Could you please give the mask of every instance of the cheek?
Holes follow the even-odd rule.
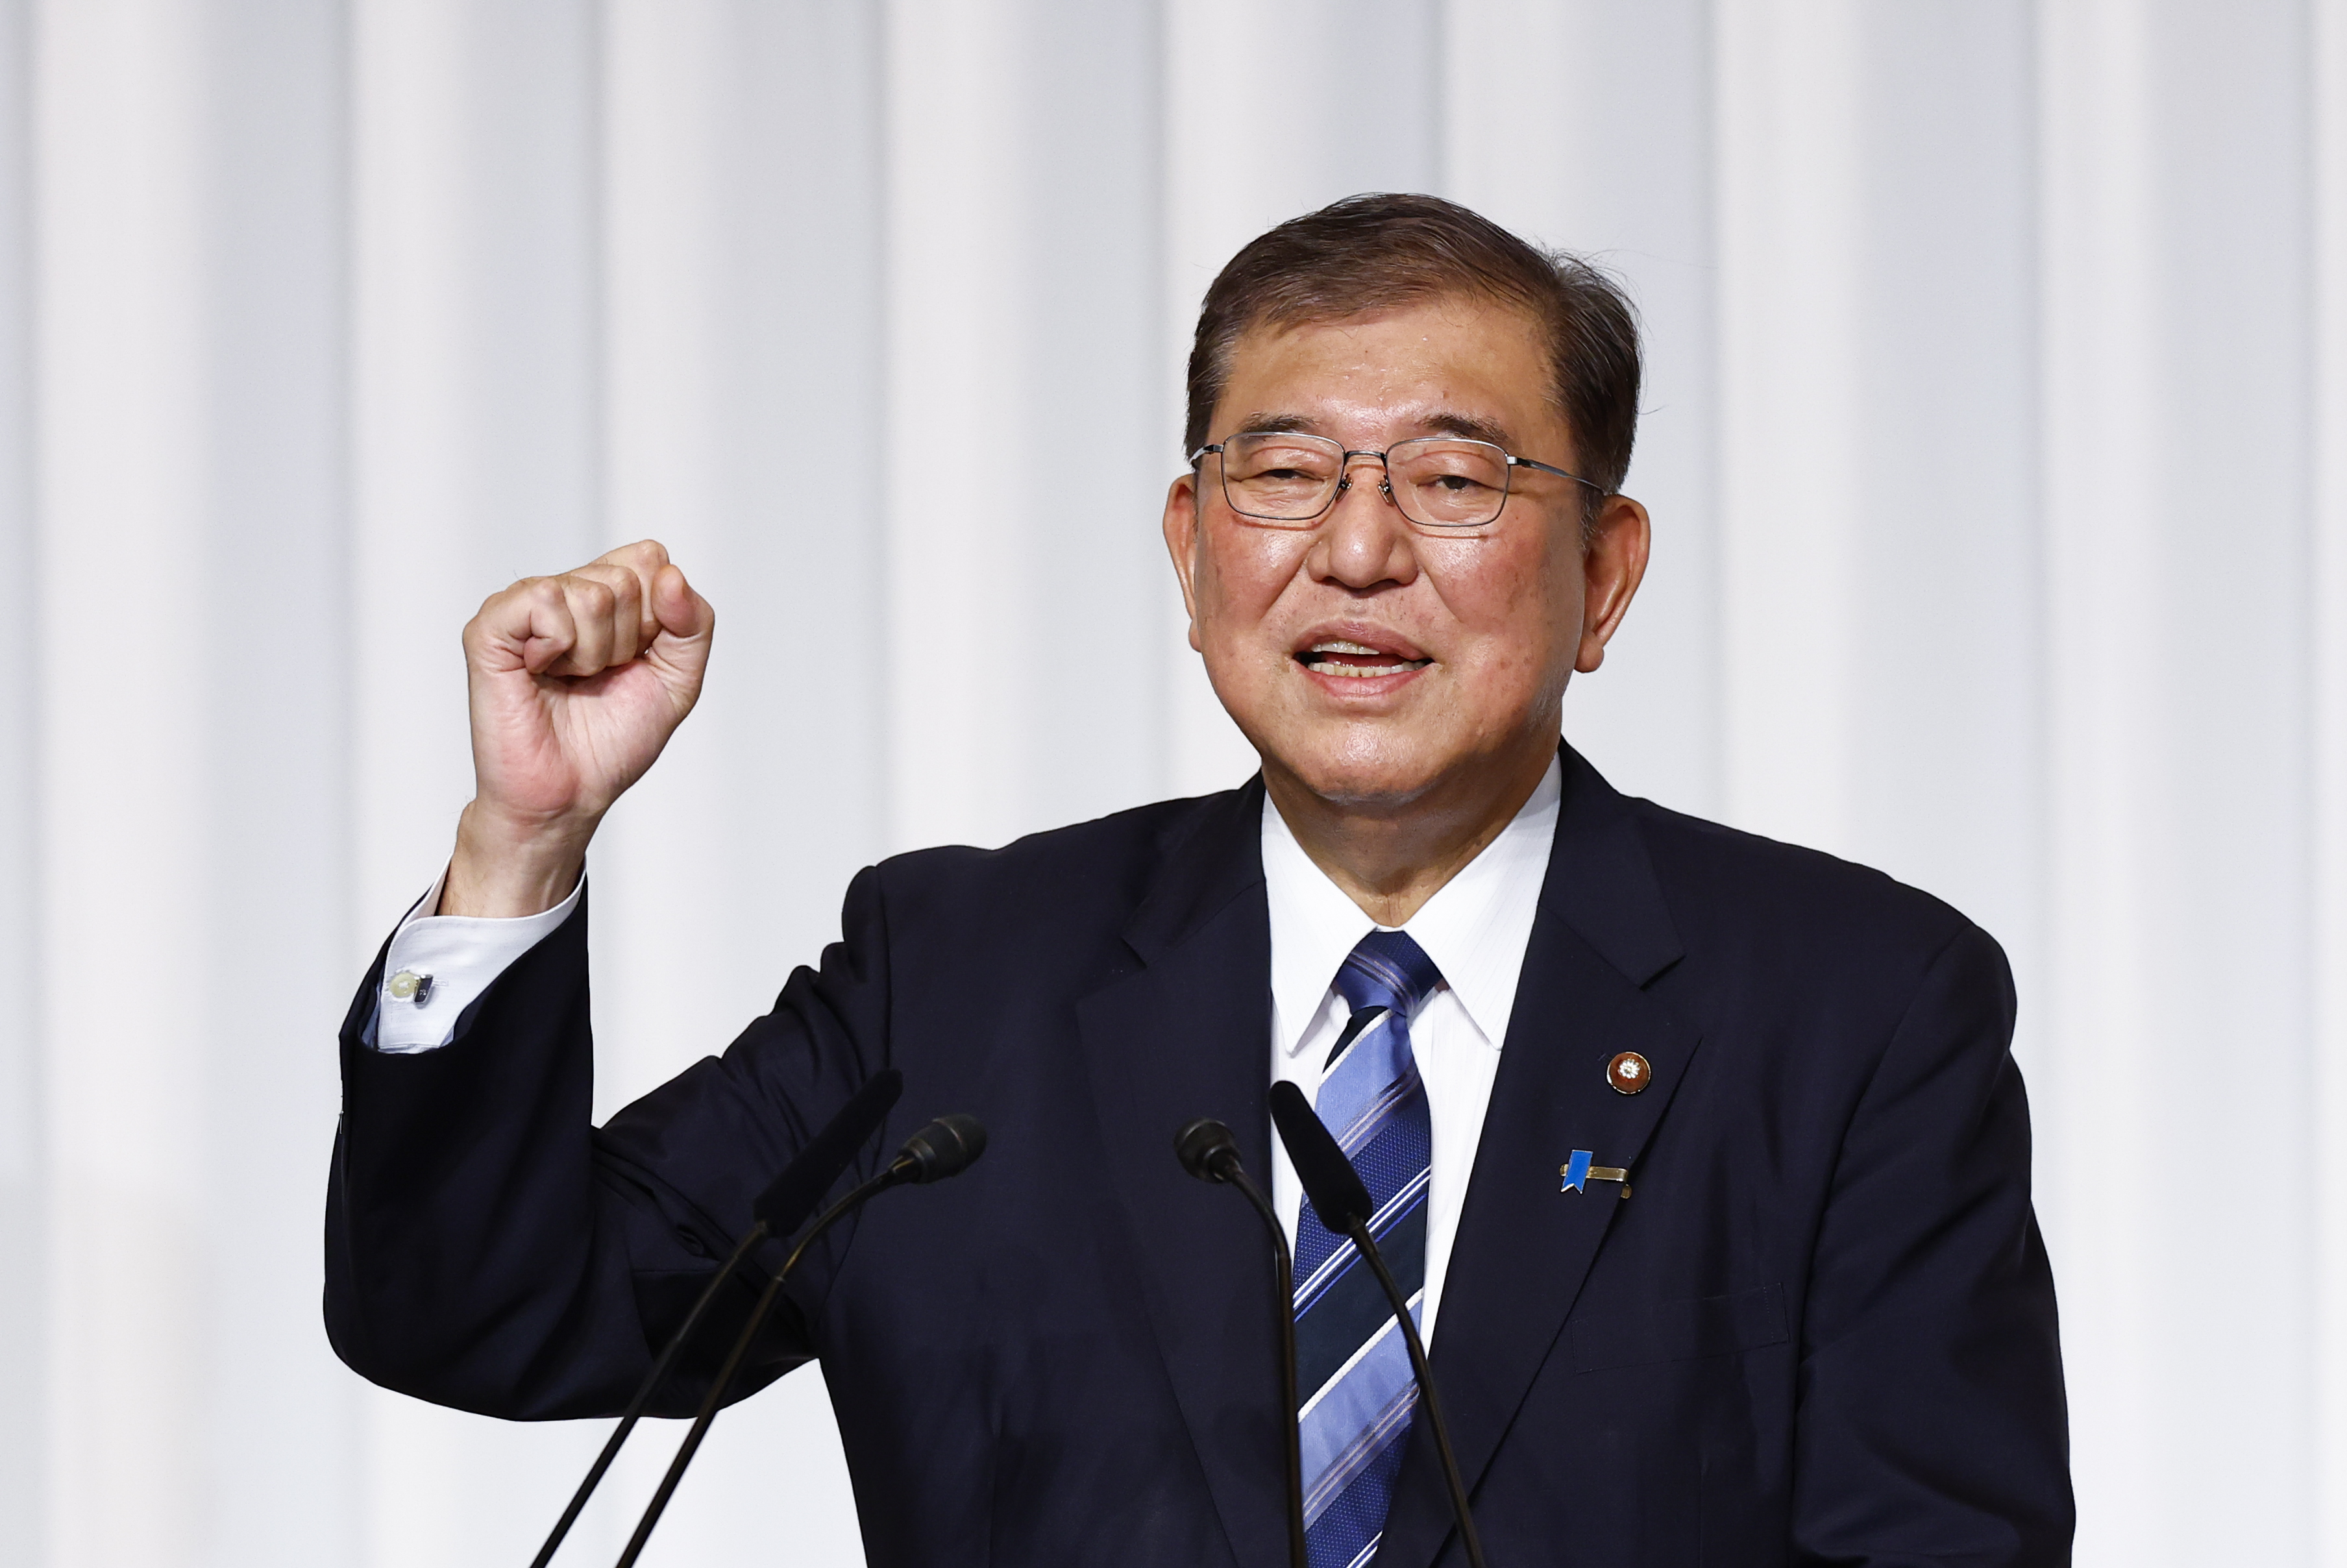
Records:
[[[1239,631],[1256,624],[1268,613],[1295,578],[1310,535],[1246,528],[1210,519],[1200,554],[1197,579],[1201,616],[1225,631]]]
[[[1559,552],[1535,546],[1472,561],[1469,571],[1446,575],[1443,596],[1460,622],[1475,635],[1487,667],[1535,684],[1559,683],[1578,649],[1584,590],[1578,551]]]

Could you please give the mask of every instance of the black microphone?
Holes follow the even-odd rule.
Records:
[[[1274,1205],[1245,1169],[1234,1134],[1225,1123],[1213,1119],[1199,1119],[1178,1132],[1174,1150],[1184,1170],[1201,1181],[1236,1187],[1261,1218],[1273,1242],[1286,1481],[1290,1568],[1307,1568],[1307,1552],[1303,1514],[1291,1251]]]
[[[1419,1336],[1405,1298],[1374,1243],[1368,1223],[1374,1211],[1366,1184],[1296,1085],[1284,1081],[1272,1086],[1269,1102],[1274,1122],[1307,1195],[1324,1225],[1332,1233],[1348,1235],[1372,1270],[1389,1301],[1406,1346],[1446,1481],[1470,1568],[1486,1568],[1480,1541],[1472,1521],[1469,1501]]]
[[[889,1067],[870,1077],[821,1131],[804,1147],[753,1204],[753,1225],[708,1284],[641,1383],[619,1423],[532,1563],[531,1568],[546,1568],[722,1287],[755,1246],[771,1236],[787,1236],[796,1230],[882,1122],[901,1094],[902,1075]]]
[[[850,1191],[816,1219],[765,1286],[748,1322],[744,1325],[615,1568],[632,1568],[696,1451],[787,1280],[808,1247],[835,1223],[883,1192],[898,1185],[931,1184],[960,1173],[982,1156],[988,1143],[985,1127],[972,1116],[956,1113],[938,1118],[908,1138],[883,1173]]]
[[[984,1153],[987,1144],[987,1131],[976,1118],[961,1113],[949,1113],[932,1122],[908,1138],[883,1179],[889,1184],[927,1184],[961,1173]]]

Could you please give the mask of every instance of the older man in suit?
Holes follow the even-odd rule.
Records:
[[[343,1030],[346,1111],[329,1210],[328,1321],[338,1350],[369,1378],[427,1399],[519,1419],[612,1412],[740,1234],[764,1181],[875,1071],[901,1069],[922,1107],[963,1106],[992,1127],[993,1152],[961,1182],[866,1212],[794,1274],[752,1383],[819,1356],[830,1381],[875,1563],[1272,1564],[1283,1560],[1281,1422],[1261,1239],[1245,1210],[1190,1183],[1169,1149],[1174,1129],[1200,1114],[1230,1122],[1295,1239],[1309,1547],[1314,1564],[1456,1563],[1460,1549],[1406,1362],[1349,1243],[1321,1230],[1267,1134],[1268,1086],[1296,1081],[1340,1134],[1379,1207],[1375,1229],[1416,1304],[1491,1560],[1512,1564],[2051,1564],[2067,1561],[2071,1510],[2052,1282],[2029,1203],[2027,1108],[2007,1049],[2014,998],[1996,945],[1952,909],[1873,873],[1622,798],[1558,738],[1567,681],[1598,666],[1646,564],[1649,518],[1620,488],[1635,429],[1638,352],[1628,307],[1599,275],[1431,197],[1364,197],[1281,225],[1241,251],[1208,292],[1190,369],[1188,458],[1163,517],[1196,651],[1263,769],[1233,793],[1153,805],[991,850],[935,849],[867,869],[848,890],[841,938],[728,1048],[592,1130],[583,854],[598,823],[694,704],[714,620],[677,566],[649,542],[494,596],[466,631],[477,784],[445,876],[395,933]],[[678,1409],[707,1387],[704,1355],[662,1397]]]

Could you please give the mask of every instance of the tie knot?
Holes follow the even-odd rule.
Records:
[[[1442,981],[1439,968],[1406,931],[1373,930],[1357,944],[1340,968],[1334,985],[1355,1013],[1368,1006],[1383,1006],[1407,1019]]]

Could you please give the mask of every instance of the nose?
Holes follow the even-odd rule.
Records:
[[[1348,454],[1345,482],[1322,525],[1308,562],[1315,579],[1360,591],[1389,582],[1405,584],[1417,576],[1413,532],[1389,494],[1383,466],[1377,456]]]

